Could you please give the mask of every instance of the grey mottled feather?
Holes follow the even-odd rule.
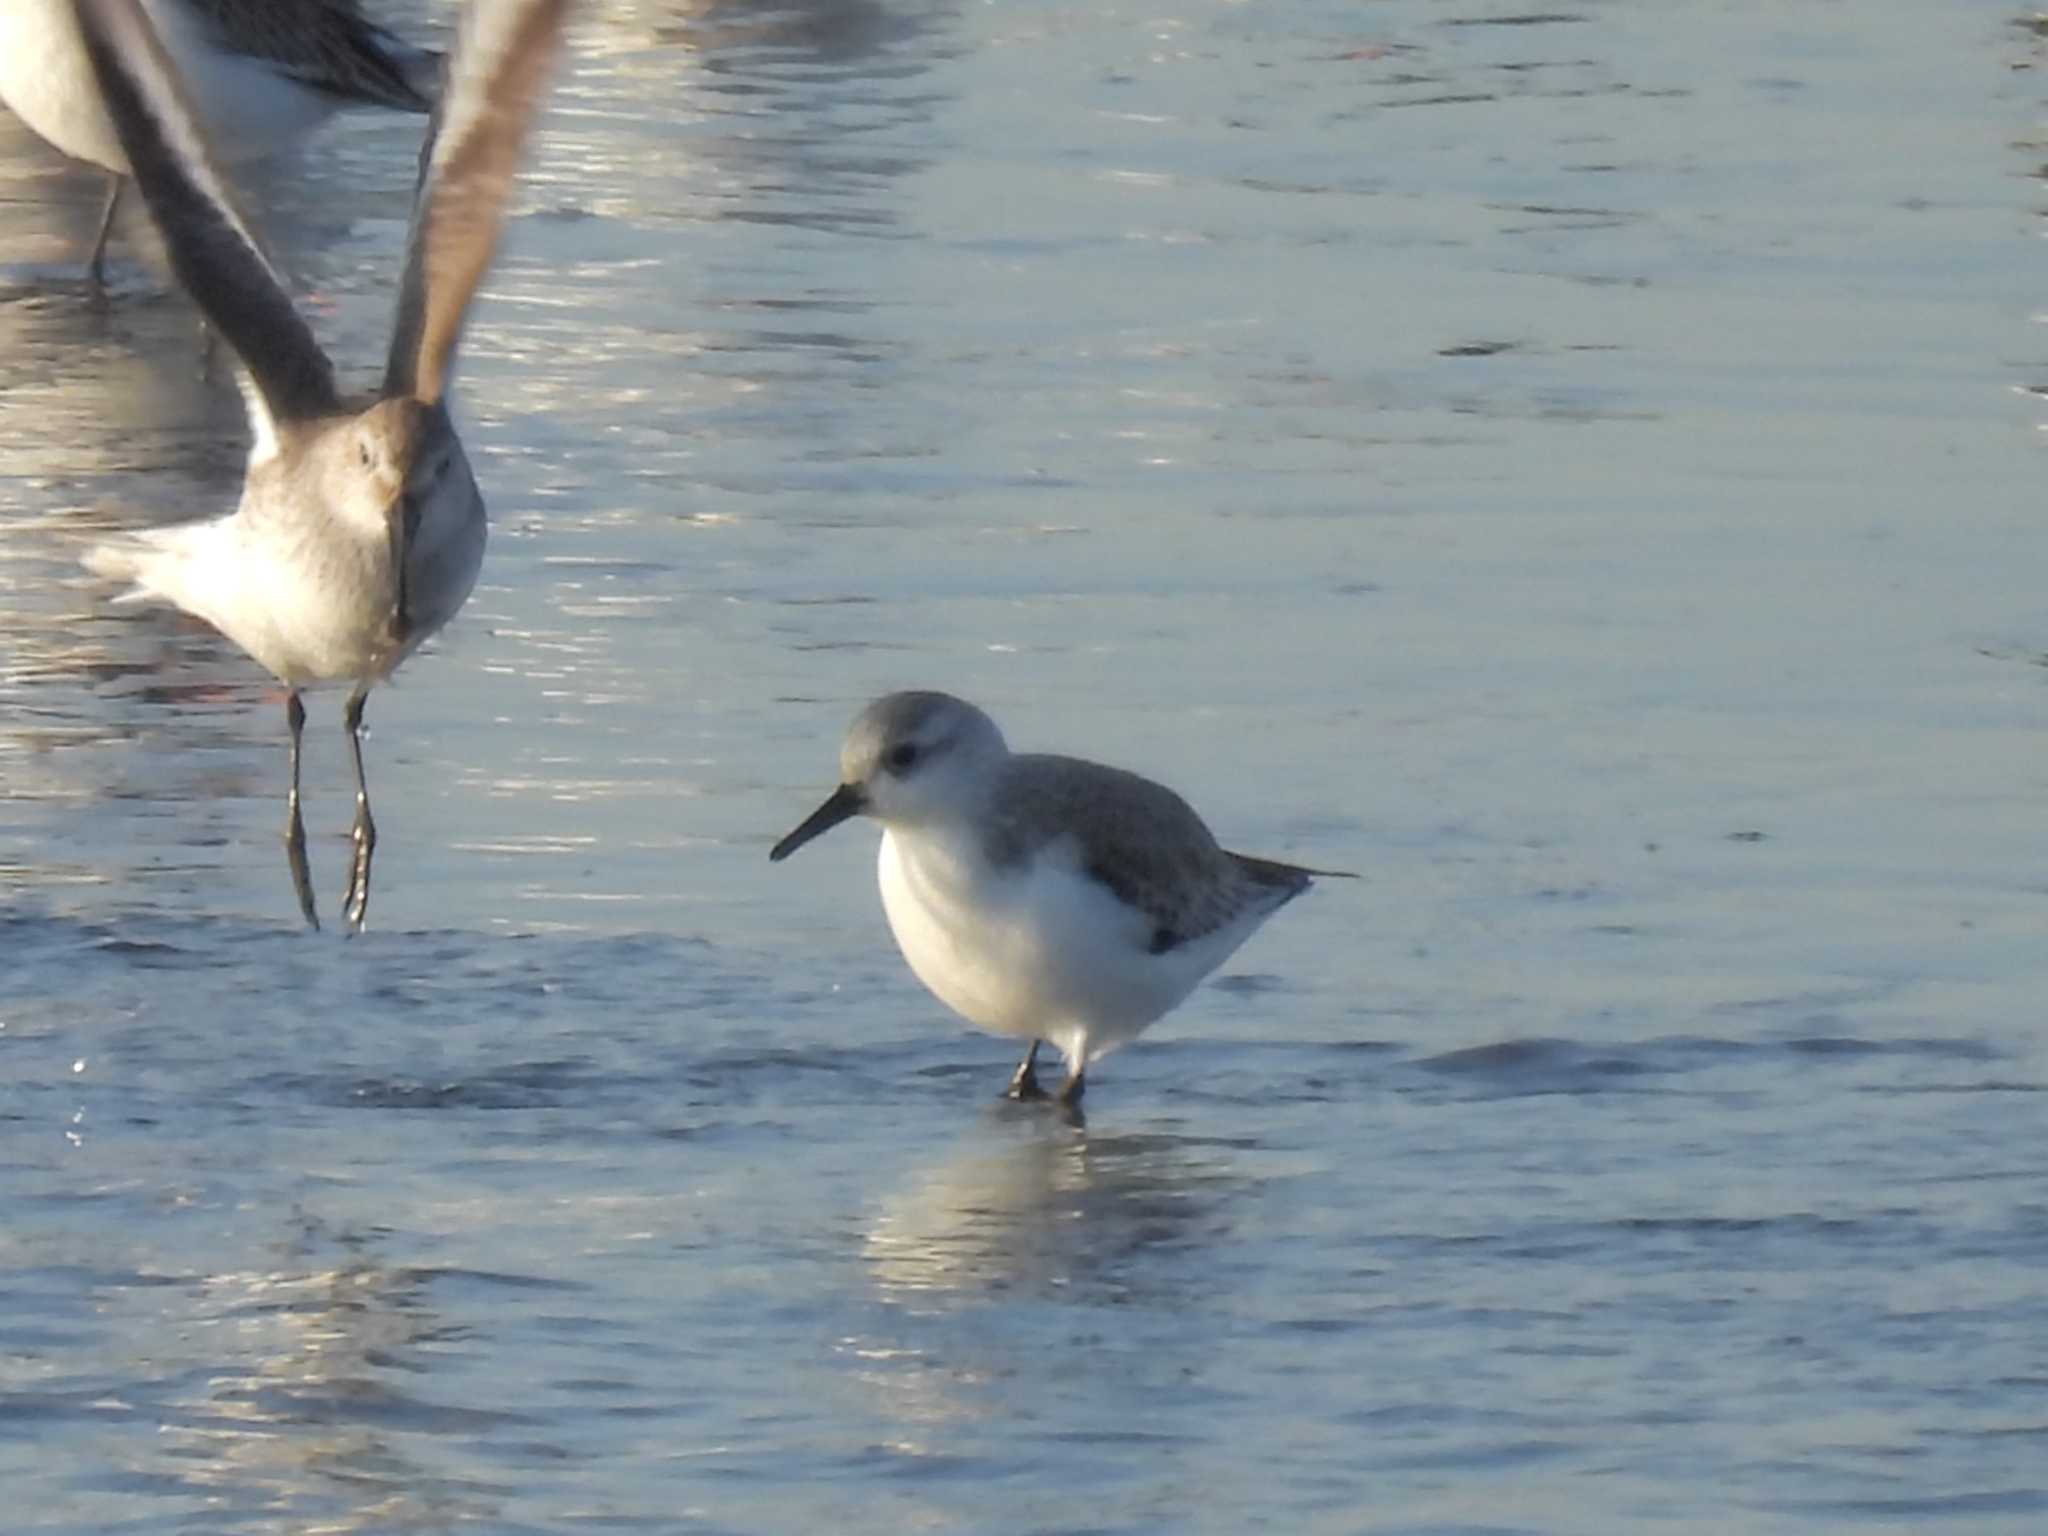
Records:
[[[1062,837],[1076,840],[1081,869],[1147,918],[1152,927],[1148,948],[1158,954],[1202,937],[1253,911],[1270,912],[1308,888],[1311,872],[1291,865],[1235,854],[1221,848],[1191,805],[1167,787],[1128,771],[1079,759],[1043,754],[1012,755],[1004,764],[993,797],[984,851],[997,867],[1018,865]]]

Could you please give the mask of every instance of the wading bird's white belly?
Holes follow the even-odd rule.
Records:
[[[380,678],[403,657],[391,644],[391,621],[396,599],[388,558],[380,547],[353,548],[338,539],[315,545],[265,532],[237,515],[226,518],[147,531],[97,550],[89,563],[104,574],[128,577],[136,584],[132,597],[158,597],[210,623],[280,680],[293,687]]]
[[[942,1001],[982,1030],[1050,1041],[1073,1062],[1077,1051],[1091,1060],[1130,1040],[1188,994],[1214,962],[1178,951],[1148,953],[1152,923],[1052,849],[1012,869],[997,869],[930,836],[905,836],[890,828],[883,835],[877,868],[883,904],[893,935],[914,973]]]

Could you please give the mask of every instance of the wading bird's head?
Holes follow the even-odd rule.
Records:
[[[855,814],[868,814],[888,824],[909,826],[965,813],[984,789],[991,771],[1007,754],[1007,746],[996,724],[977,707],[950,695],[925,690],[891,693],[871,703],[851,724],[841,751],[841,785],[825,803],[770,851],[776,861]]]

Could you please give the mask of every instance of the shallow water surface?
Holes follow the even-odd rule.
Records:
[[[0,118],[0,1342],[0,1470],[17,1530],[1436,1533],[2039,1531],[2048,1520],[2048,1247],[2041,1016],[2043,719],[2040,28],[2002,6],[1230,5],[619,2],[585,14],[462,358],[458,412],[495,520],[482,584],[461,618],[370,702],[369,774],[382,834],[368,935],[300,934],[280,851],[284,713],[271,685],[224,641],[159,609],[111,607],[75,561],[95,532],[213,512],[234,496],[247,439],[230,389],[201,379],[193,318],[132,226],[103,302],[76,281],[99,188]],[[1183,789],[1232,846],[1363,873],[1294,903],[1182,1009],[1093,1075],[1085,1130],[994,1102],[1014,1053],[949,1021],[893,954],[872,885],[873,829],[851,826],[771,869],[764,852],[831,784],[844,721],[874,692],[940,686],[983,702],[1017,745],[1102,756]],[[346,117],[248,189],[344,373],[373,375],[387,328],[418,123]],[[320,900],[336,915],[351,805],[337,698],[317,698],[308,738],[307,807]]]

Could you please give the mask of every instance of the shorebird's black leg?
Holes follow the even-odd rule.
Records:
[[[1078,1053],[1072,1059],[1076,1062],[1055,1098],[1055,1106],[1064,1123],[1076,1129],[1084,1128],[1086,1123],[1082,1102],[1085,1089],[1085,1069],[1077,1064],[1082,1058]]]
[[[1043,1100],[1048,1096],[1036,1077],[1035,1059],[1043,1041],[1033,1039],[1025,1056],[1015,1071],[1006,1092],[1006,1097],[1022,1101]]]
[[[368,684],[359,684],[349,697],[344,714],[344,725],[348,733],[358,789],[352,834],[353,852],[350,876],[344,898],[344,916],[351,933],[361,932],[365,924],[369,894],[371,864],[376,842],[376,831],[369,804],[361,751],[361,721],[368,690]]]
[[[300,758],[305,712],[299,692],[292,690],[287,693],[287,719],[290,735],[288,815],[284,836],[290,868],[298,901],[306,923],[316,931],[319,927],[307,861],[300,797]]]
[[[98,231],[87,266],[89,280],[95,289],[105,290],[105,255],[126,178],[109,172],[110,178],[108,195],[104,206]]]

